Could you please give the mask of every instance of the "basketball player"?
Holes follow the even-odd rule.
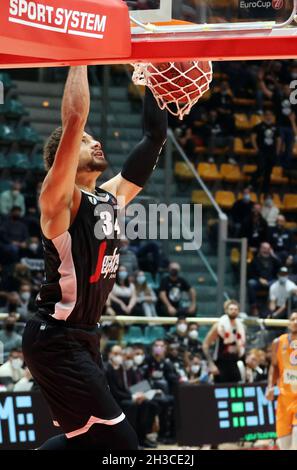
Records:
[[[274,386],[278,383],[279,395],[277,402],[276,419],[276,430],[278,438],[278,443],[281,450],[297,450],[297,312],[293,312],[290,316],[289,321],[289,333],[281,335],[280,337],[275,339],[272,345],[272,353],[271,366],[269,372],[268,386],[266,394],[267,399],[271,401],[274,399]]]
[[[150,91],[146,90],[144,106],[144,137],[130,154],[120,173],[97,188],[96,181],[108,165],[101,144],[84,130],[89,112],[90,100],[86,65],[70,68],[62,103],[62,126],[53,132],[44,148],[45,165],[48,172],[43,183],[40,196],[41,224],[45,262],[46,278],[37,297],[38,313],[26,326],[23,338],[23,349],[26,363],[39,386],[50,407],[56,425],[60,426],[63,433],[49,440],[41,446],[40,450],[90,450],[137,449],[137,436],[110,393],[101,362],[98,322],[109,293],[113,286],[119,262],[119,225],[117,219],[117,198],[123,197],[126,205],[141,191],[156,164],[167,134],[167,114],[159,108]],[[95,236],[94,228],[99,221],[104,237]]]

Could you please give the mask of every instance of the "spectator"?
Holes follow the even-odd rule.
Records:
[[[31,236],[27,241],[25,248],[21,249],[20,252],[20,256],[25,258],[34,259],[42,259],[43,257],[43,252],[42,245],[40,239],[36,236]]]
[[[131,420],[131,424],[135,426],[141,446],[156,448],[156,444],[150,441],[147,436],[151,431],[152,426],[157,408],[156,405],[150,403],[142,392],[138,392],[133,395],[130,391],[128,385],[126,368],[123,367],[124,361],[123,349],[117,345],[112,347],[109,356],[109,361],[107,367],[107,375],[108,381],[112,395]],[[126,364],[129,359],[133,365],[133,360],[126,357]]]
[[[173,262],[169,266],[169,275],[164,277],[161,281],[160,287],[159,298],[161,302],[162,311],[164,315],[175,316],[195,315],[196,309],[196,292],[194,288],[190,286],[188,282],[184,278],[179,275],[180,271],[180,264]],[[187,292],[190,298],[190,307],[183,307],[182,302],[182,292]]]
[[[270,243],[275,253],[282,263],[285,263],[288,257],[293,249],[293,238],[291,232],[285,228],[286,222],[286,218],[282,215],[278,215],[277,220],[276,227],[271,230],[270,239]]]
[[[134,284],[129,281],[128,271],[127,271],[126,267],[121,265],[118,270],[116,277],[116,281],[111,292],[109,296],[111,303],[111,308],[115,311],[117,315],[130,315],[136,303],[136,293]]]
[[[275,227],[278,215],[279,215],[279,210],[274,203],[274,202],[270,194],[267,194],[265,197],[262,209],[261,208],[261,213],[262,217],[266,220],[268,227]]]
[[[18,261],[19,257],[20,249],[26,247],[26,241],[29,237],[27,226],[23,222],[21,219],[21,210],[18,206],[14,206],[10,212],[10,217],[5,221],[1,224],[0,235],[0,243],[2,248],[5,252],[8,258],[8,262],[12,263]]]
[[[29,206],[27,210],[27,214],[25,215],[23,220],[26,225],[27,225],[30,237],[40,237],[40,221],[39,223],[40,214],[39,214],[36,206]]]
[[[234,233],[236,237],[241,233],[242,229],[242,224],[251,214],[254,204],[251,200],[251,193],[249,188],[245,188],[243,192],[243,197],[235,202],[231,210],[230,215],[232,222]]]
[[[4,215],[8,215],[11,211],[13,207],[20,207],[20,216],[24,217],[25,213],[25,202],[23,194],[21,192],[22,187],[20,182],[14,181],[12,185],[11,189],[5,191],[0,194],[0,214]]]
[[[33,378],[28,368],[26,367],[24,370],[24,377],[22,377],[18,382],[17,381],[13,387],[13,392],[24,392],[31,391],[32,388],[34,384]]]
[[[129,244],[129,240],[127,239],[122,239],[120,243],[120,247],[119,251],[120,255],[120,264],[124,266],[125,266],[129,276],[135,273],[138,269],[138,261],[136,256],[134,252],[130,249]]]
[[[155,389],[162,390],[163,394],[155,396],[155,399],[159,405],[160,413],[159,417],[160,423],[159,441],[165,443],[170,443],[175,437],[175,428],[173,408],[174,399],[173,394],[175,386],[178,382],[179,378],[174,368],[169,359],[166,358],[166,343],[162,340],[155,340],[152,346],[152,351],[146,362],[147,366],[145,378],[150,382],[152,388]]]
[[[279,128],[275,123],[275,119],[271,110],[266,110],[264,113],[263,122],[255,126],[252,131],[251,139],[253,148],[257,153],[257,161],[258,167],[256,172],[252,176],[250,184],[260,192],[268,193],[270,189],[270,179],[273,167],[276,163],[281,150],[281,140]],[[256,184],[261,177],[262,181],[260,186]]]
[[[273,283],[270,287],[269,292],[269,310],[268,317],[280,319],[288,317],[288,301],[292,295],[297,295],[297,285],[293,282],[288,279],[288,268],[284,266],[279,269],[278,276],[278,280]]]
[[[258,249],[261,243],[267,240],[268,236],[268,228],[267,223],[261,214],[261,209],[262,209],[260,204],[254,204],[253,209],[252,207],[251,213],[243,222],[241,232],[241,236],[247,238],[249,247],[254,250],[254,251]]]
[[[226,148],[226,152],[228,152],[229,158],[229,162],[233,164],[235,161],[233,157],[234,140],[234,136],[229,134],[224,127],[222,118],[219,117],[218,113],[215,109],[211,109],[208,114],[208,122],[201,127],[200,131],[204,139],[207,144],[207,149],[208,161],[213,164],[214,160],[214,154],[216,148]]]
[[[238,319],[239,311],[239,303],[234,300],[230,300],[224,304],[226,313],[212,326],[203,343],[203,352],[208,361],[209,371],[214,377],[215,383],[235,383],[241,380],[240,372],[238,368],[238,361],[244,356],[245,350],[245,329],[240,319]],[[216,347],[214,357],[210,354],[209,349],[216,342]]]
[[[244,363],[243,361],[239,361],[238,365],[241,375],[241,381],[245,383],[252,383],[261,380],[261,376],[263,372],[259,365],[260,363],[260,357],[257,350],[251,350],[247,355]]]
[[[195,354],[190,357],[190,361],[188,366],[187,369],[187,375],[189,383],[191,383],[196,384],[194,383],[208,382],[210,378],[209,374],[208,373],[207,364],[204,362],[199,354]]]
[[[168,352],[167,357],[171,363],[177,375],[180,382],[185,381],[186,381],[186,377],[185,362],[184,354],[180,354],[180,350],[179,345],[178,343],[170,343],[168,346]]]
[[[275,280],[277,276],[278,270],[280,265],[279,261],[274,254],[272,249],[269,243],[266,242],[261,244],[259,251],[257,255],[253,260],[250,266],[250,270],[248,283],[248,287],[249,301],[251,306],[251,310],[254,315],[258,315],[257,300],[257,293],[264,290],[268,291],[269,287]]]
[[[0,332],[0,341],[3,345],[4,351],[4,361],[8,358],[9,353],[13,350],[21,348],[22,344],[22,339],[21,335],[17,333],[15,328],[17,320],[17,316],[14,314],[9,314],[4,321],[3,328]]]
[[[138,271],[136,275],[135,283],[136,295],[136,299],[135,314],[144,315],[148,317],[154,316],[153,317],[157,316],[156,310],[155,306],[157,299],[156,295],[152,288],[148,285],[146,279],[144,271]]]
[[[202,347],[202,343],[199,338],[199,328],[197,323],[190,323],[188,327],[188,344],[187,349],[190,354],[195,355],[199,354],[202,355],[203,353]]]
[[[292,158],[294,137],[297,133],[296,128],[296,118],[294,105],[291,103],[290,98],[292,91],[289,84],[278,85],[274,92],[268,89],[263,80],[260,80],[260,86],[265,96],[273,101],[275,107],[276,117],[276,122],[279,127],[282,140],[284,146],[284,150],[281,156],[281,164],[286,169],[290,169]]]
[[[17,311],[21,316],[21,321],[27,321],[30,315],[30,313],[33,313],[36,309],[32,299],[32,287],[30,283],[26,282],[22,282],[19,292],[20,301],[20,305],[18,306]]]
[[[4,364],[0,366],[0,383],[6,386],[8,390],[12,390],[14,384],[18,382],[25,374],[23,367],[23,355],[20,349],[12,349],[9,354],[8,360]]]

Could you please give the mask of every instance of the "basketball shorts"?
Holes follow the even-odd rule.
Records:
[[[292,433],[292,427],[297,425],[297,397],[288,397],[283,395],[279,395],[277,402],[276,417],[276,432],[278,437],[284,437]]]

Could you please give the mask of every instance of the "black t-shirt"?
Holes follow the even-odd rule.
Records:
[[[181,277],[177,277],[177,279],[173,279],[169,276],[165,276],[161,281],[160,287],[160,291],[165,291],[170,302],[173,307],[178,308],[182,297],[182,292],[188,292],[191,288],[189,284],[185,279]]]
[[[275,227],[271,230],[270,241],[270,242],[274,251],[290,251],[292,247],[292,237],[291,233],[287,230],[281,230],[276,227]]]
[[[279,131],[277,126],[273,124],[267,124],[263,122],[257,125],[253,130],[257,137],[257,143],[259,150],[265,153],[269,156],[271,152],[275,153],[276,149],[276,143],[279,136]]]
[[[276,91],[273,96],[273,101],[275,104],[275,108],[277,124],[280,126],[285,127],[292,127],[291,121],[290,121],[289,117],[292,112],[295,112],[295,106],[291,104],[289,98]]]

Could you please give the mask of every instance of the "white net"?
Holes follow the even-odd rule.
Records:
[[[134,64],[133,82],[137,85],[146,85],[151,89],[161,109],[167,108],[170,113],[178,117],[182,120],[186,114],[188,114],[193,106],[209,88],[212,78],[212,64],[208,61],[193,61],[189,62],[184,62],[180,63],[170,62],[158,64],[146,63],[138,63]]]

